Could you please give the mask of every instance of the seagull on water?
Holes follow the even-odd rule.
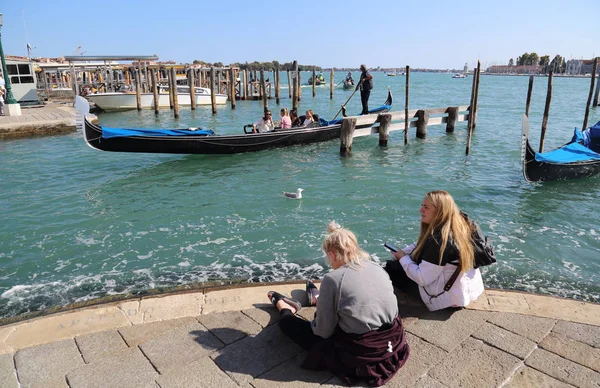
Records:
[[[295,199],[301,199],[302,197],[302,191],[305,189],[300,188],[299,187],[295,193],[291,193],[283,191],[282,193],[288,198]]]

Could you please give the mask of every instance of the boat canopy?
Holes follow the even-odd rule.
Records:
[[[595,152],[583,144],[585,141],[585,135],[575,127],[572,142],[557,149],[547,152],[535,154],[535,160],[539,162],[564,164],[567,163],[583,162],[593,160],[600,160],[600,153]],[[600,137],[600,122],[593,127],[598,126],[599,130],[593,134]]]
[[[155,129],[130,129],[118,128],[102,127],[102,138],[108,139],[109,138],[123,137],[140,136],[179,136],[183,137],[188,136],[210,136],[215,134],[212,130],[196,129],[165,129],[161,130]]]

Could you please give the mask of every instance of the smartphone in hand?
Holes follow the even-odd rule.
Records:
[[[394,252],[398,252],[398,248],[391,244],[387,242],[384,244],[384,248],[385,247],[391,251]]]

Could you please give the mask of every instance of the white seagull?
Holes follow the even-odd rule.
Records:
[[[301,199],[302,197],[302,191],[305,189],[299,188],[298,188],[296,192],[297,193],[291,193],[283,191],[282,193],[288,198],[295,199]]]

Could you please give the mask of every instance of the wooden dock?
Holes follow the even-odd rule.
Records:
[[[379,134],[379,146],[387,146],[390,131],[404,131],[408,128],[416,128],[416,136],[419,138],[426,138],[427,127],[437,125],[446,124],[446,132],[450,133],[454,132],[456,123],[468,121],[470,117],[470,108],[467,104],[463,106],[409,110],[407,115],[405,111],[388,112],[375,115],[375,114],[361,116],[345,117],[342,121],[342,125],[340,139],[340,154],[349,154],[352,147],[352,139],[358,137],[367,136],[373,134]]]

